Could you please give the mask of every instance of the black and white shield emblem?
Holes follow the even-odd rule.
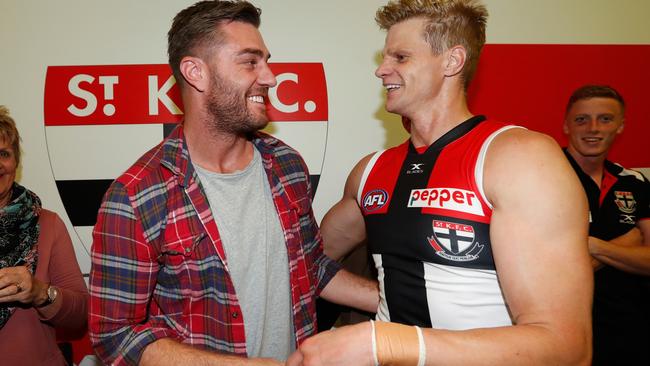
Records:
[[[433,220],[433,233],[438,244],[443,247],[446,252],[454,255],[458,255],[466,251],[473,245],[475,237],[474,227],[467,225],[459,224],[443,221]]]
[[[621,191],[614,191],[616,197],[615,202],[620,211],[624,213],[629,214],[634,212],[636,208],[636,202],[632,193],[633,192]]]

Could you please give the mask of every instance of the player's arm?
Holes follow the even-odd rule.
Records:
[[[636,228],[620,237],[608,242],[593,237],[589,237],[589,248],[592,256],[601,262],[627,272],[644,275],[650,275],[650,220],[646,219],[638,222]]]
[[[343,198],[329,210],[322,221],[320,230],[323,240],[324,254],[336,260],[340,260],[349,253],[366,239],[365,223],[357,201],[357,193],[363,172],[372,154],[361,160],[352,170],[345,183]],[[379,299],[377,282],[354,274],[345,270],[340,270],[321,292],[321,297],[331,302],[345,305],[369,312],[376,312]]]
[[[321,292],[320,297],[330,302],[351,307],[374,314],[377,310],[379,302],[379,293],[377,281],[360,276],[341,268]]]
[[[324,251],[327,256],[336,260],[339,260],[348,254],[356,247],[365,241],[366,237],[365,223],[359,206],[357,202],[357,196],[361,178],[366,166],[372,155],[368,155],[358,162],[352,170],[347,179],[345,184],[343,196],[327,213],[322,220],[320,229],[323,240]]]
[[[582,187],[555,141],[544,135],[520,129],[513,129],[500,134],[491,144],[486,157],[483,184],[487,198],[493,205],[490,234],[494,258],[500,283],[513,320],[514,326],[470,330],[458,332],[435,330],[423,330],[428,365],[589,365],[591,356],[591,310],[593,290],[593,277],[587,246],[588,207]]]
[[[596,255],[600,256],[599,252],[603,245],[612,244],[623,246],[638,246],[643,244],[643,236],[640,229],[636,227],[634,227],[626,233],[609,241],[605,241],[589,235],[589,249],[592,256],[591,260],[593,269],[596,271],[604,266],[603,262],[600,261]]]
[[[495,262],[506,301],[515,323],[513,327],[471,331],[466,334],[468,342],[477,344],[471,362],[490,364],[557,364],[576,365],[589,363],[591,352],[591,307],[593,280],[587,248],[587,205],[581,185],[555,142],[547,136],[524,130],[512,129],[497,137],[488,151],[485,165],[484,186],[488,198],[494,206],[490,232]],[[435,354],[445,342],[426,343],[431,346],[431,354]],[[456,342],[454,334],[447,334],[449,342]]]
[[[593,291],[593,277],[587,245],[588,204],[579,182],[555,141],[544,135],[521,129],[513,129],[500,134],[491,144],[486,157],[483,184],[487,198],[493,205],[490,234],[494,258],[500,283],[513,320],[513,326],[462,331],[423,330],[428,365],[589,365],[591,357],[591,310]]]
[[[335,365],[341,366],[375,365],[375,355],[380,364],[415,365],[424,357],[424,365],[588,365],[591,357],[591,303],[593,288],[593,277],[587,249],[587,203],[580,185],[556,143],[546,136],[522,130],[511,130],[496,138],[488,152],[484,184],[488,199],[494,204],[491,226],[491,240],[499,277],[515,326],[457,331],[422,329],[420,335],[416,328],[392,323],[375,323],[374,327],[368,322],[321,333],[305,341],[286,363],[290,366]]]

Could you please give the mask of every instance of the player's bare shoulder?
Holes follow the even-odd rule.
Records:
[[[367,155],[358,161],[351,171],[346,181],[344,193],[344,196],[357,200],[358,189],[369,162],[370,162],[377,153],[378,152],[374,152]]]
[[[503,132],[496,137],[489,146],[485,160],[484,181],[484,188],[488,197],[495,197],[498,190],[507,190],[507,187],[518,188],[540,184],[546,179],[554,179],[559,175],[571,174],[571,168],[561,149],[555,140],[549,136],[541,133],[521,128],[514,128]]]
[[[540,158],[539,153],[552,154],[554,155],[561,154],[561,149],[555,140],[549,136],[541,133],[523,128],[511,128],[501,133],[494,139],[489,148],[487,158],[494,160],[505,160],[509,162],[513,162],[512,160],[529,158],[535,160]]]

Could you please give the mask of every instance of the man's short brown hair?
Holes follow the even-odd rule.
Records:
[[[577,101],[594,98],[609,98],[618,101],[621,107],[621,111],[624,115],[625,109],[625,103],[621,94],[615,89],[606,85],[584,85],[573,92],[568,101],[565,111],[565,116]]]
[[[222,24],[237,21],[248,23],[258,28],[261,22],[260,18],[261,10],[248,2],[239,0],[232,1],[214,0],[199,1],[191,6],[181,11],[174,17],[172,25],[168,33],[168,53],[169,63],[175,78],[180,84],[183,79],[180,69],[180,60],[186,56],[200,56],[207,46],[219,45],[221,38],[218,26]]]
[[[423,37],[429,43],[433,51],[437,55],[454,46],[459,45],[463,46],[468,54],[462,74],[465,89],[473,77],[477,67],[480,53],[486,39],[485,33],[488,14],[486,7],[475,0],[391,0],[388,4],[380,8],[376,14],[376,21],[381,29],[388,30],[397,23],[413,18],[425,18],[427,23]]]

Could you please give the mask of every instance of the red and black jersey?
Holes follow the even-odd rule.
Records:
[[[650,365],[650,292],[649,277],[637,275],[620,270],[612,266],[606,265],[594,273],[595,280],[593,314],[594,365]],[[589,200],[590,219],[589,234],[599,239],[608,241],[624,234],[635,227],[640,220],[650,220],[650,182],[640,173],[626,168],[606,160],[601,187],[584,171],[565,149],[565,153],[580,180]]]
[[[420,153],[409,141],[399,146],[375,154],[368,163],[361,180],[357,197],[365,220],[369,248],[378,270],[381,294],[378,318],[407,324],[448,329],[462,329],[508,325],[512,324],[497,279],[490,241],[489,230],[492,208],[483,191],[483,165],[487,149],[493,138],[501,132],[512,127],[477,116],[461,123]]]

